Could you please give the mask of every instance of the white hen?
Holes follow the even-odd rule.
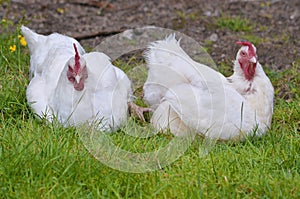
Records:
[[[209,67],[194,61],[188,56],[180,46],[179,41],[175,40],[175,35],[171,35],[165,39],[151,43],[145,55],[149,69],[147,81],[144,86],[144,100],[155,109],[151,121],[154,126],[159,130],[169,128],[173,134],[180,136],[185,135],[190,128],[208,137],[224,140],[235,139],[240,139],[247,135],[263,135],[270,126],[273,110],[273,100],[274,92],[272,84],[264,72],[262,67],[257,60],[256,49],[250,42],[236,42],[242,45],[237,54],[234,64],[234,72],[232,76],[227,78]]]
[[[124,72],[112,65],[109,57],[102,53],[94,52],[84,54],[84,50],[75,39],[56,33],[46,36],[35,33],[26,27],[22,26],[21,30],[28,44],[31,56],[31,61],[30,71],[33,77],[28,85],[26,93],[28,102],[35,112],[42,117],[46,116],[49,121],[52,121],[53,115],[57,117],[60,122],[65,125],[76,125],[88,121],[92,122],[96,119],[101,122],[100,129],[107,131],[115,130],[121,123],[126,120],[127,116],[129,94],[131,93],[131,85],[130,81]]]

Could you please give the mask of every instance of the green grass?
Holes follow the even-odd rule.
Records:
[[[173,20],[172,25],[173,23],[172,27],[175,29],[182,29],[186,24],[188,20],[194,21],[200,18],[200,16],[198,12],[186,13],[186,11],[179,10],[178,9],[175,13],[177,17],[177,18]]]
[[[275,87],[276,97],[272,127],[266,136],[259,138],[255,138],[239,143],[219,143],[215,145],[207,156],[199,158],[199,150],[204,140],[197,135],[188,150],[176,161],[162,169],[145,173],[128,173],[112,169],[96,160],[87,150],[81,140],[75,128],[63,128],[56,124],[47,124],[36,119],[26,103],[25,90],[28,83],[29,53],[27,48],[20,46],[17,33],[11,32],[11,34],[0,35],[0,159],[0,198],[300,198],[300,136],[299,131],[300,121],[299,75],[300,62],[295,62],[292,69],[284,71],[266,71]],[[131,137],[126,134],[130,126],[126,126],[122,131],[106,136],[112,143],[132,152],[142,152],[151,151],[167,145],[173,138],[170,134],[162,135],[155,135],[146,139]],[[9,46],[16,44],[16,51],[10,53]],[[120,66],[127,67],[131,60],[126,64],[118,62]],[[145,125],[130,121],[134,125],[140,126]]]
[[[238,32],[242,31],[246,32],[250,32],[252,31],[254,27],[252,26],[250,21],[246,19],[242,19],[242,18],[238,16],[234,17],[231,17],[229,16],[224,15],[216,19],[215,23],[217,26],[218,27],[222,29],[226,29],[226,28],[234,32]]]

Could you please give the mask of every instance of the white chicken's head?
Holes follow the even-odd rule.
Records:
[[[238,62],[244,74],[245,78],[249,81],[253,80],[253,79],[255,75],[256,67],[257,63],[257,59],[256,48],[252,43],[243,41],[239,41],[235,43],[242,45],[242,46],[238,52],[237,55],[236,59]]]
[[[70,59],[67,63],[68,66],[67,75],[68,80],[73,84],[75,90],[80,91],[82,91],[84,88],[84,80],[88,78],[88,74],[85,60],[81,57],[79,55],[77,48],[75,44],[73,44],[75,51],[75,56],[71,58]]]

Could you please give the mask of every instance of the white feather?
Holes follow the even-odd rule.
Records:
[[[51,34],[47,36],[36,33],[27,27],[22,25],[21,27],[21,31],[24,36],[27,43],[28,43],[28,47],[30,52],[30,79],[36,74],[41,75],[43,71],[48,65],[44,64],[46,59],[52,59],[53,54],[58,54],[54,52],[56,48],[62,48],[68,51],[62,54],[65,55],[61,57],[67,60],[74,55],[73,43],[75,43],[78,48],[79,54],[84,54],[85,52],[83,48],[78,41],[73,38],[61,34],[55,33]],[[69,57],[65,56],[69,53]],[[50,53],[50,49],[52,52]]]
[[[171,131],[176,135],[184,135],[188,128],[193,128],[198,132],[206,136],[225,140],[242,138],[245,135],[253,134],[253,129],[257,128],[256,134],[261,135],[265,133],[271,122],[273,103],[273,87],[259,63],[257,63],[256,74],[251,85],[244,77],[236,60],[235,65],[235,71],[229,81],[221,74],[215,71],[209,67],[194,61],[184,52],[174,35],[171,35],[163,40],[154,42],[150,45],[145,55],[149,69],[148,77],[144,87],[144,98],[149,105],[156,109],[151,120],[154,126],[158,129],[164,129],[169,127]],[[249,84],[253,92],[248,92]]]
[[[66,123],[74,125],[88,120],[92,122],[96,119],[101,121],[100,128],[106,131],[111,131],[117,128],[127,119],[128,97],[131,91],[130,86],[130,82],[125,73],[111,64],[109,57],[102,53],[96,52],[93,52],[82,55],[86,62],[89,76],[86,81],[84,90],[81,92],[76,91],[66,77],[66,69],[61,73],[60,82],[55,90],[55,95],[53,103],[53,108],[58,111],[56,114],[60,116],[60,120],[62,123]],[[73,97],[71,98],[65,98],[66,94]],[[117,72],[122,75],[117,76]]]
[[[95,120],[101,121],[100,128],[106,131],[111,131],[119,127],[123,121],[127,119],[127,104],[131,90],[131,85],[130,81],[124,72],[112,65],[109,57],[102,53],[96,52],[86,53],[78,42],[73,38],[56,33],[46,36],[38,34],[26,27],[22,25],[21,30],[28,44],[31,56],[30,65],[30,73],[32,78],[27,88],[27,100],[29,104],[40,117],[46,117],[47,120],[51,121],[55,115],[60,122],[66,126],[71,125],[77,125],[87,121],[92,122]],[[68,62],[74,58],[75,52],[72,44],[76,45],[81,58],[85,61],[88,73],[88,77],[85,81],[84,88],[82,91],[75,90],[73,84],[67,79]]]

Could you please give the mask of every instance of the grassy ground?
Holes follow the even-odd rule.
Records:
[[[55,124],[50,125],[37,121],[27,105],[25,97],[25,90],[28,83],[29,55],[27,47],[21,46],[17,31],[6,35],[0,35],[0,166],[0,198],[7,198],[300,198],[300,136],[299,132],[300,120],[300,92],[299,88],[300,80],[300,62],[295,61],[292,69],[278,72],[269,70],[266,71],[274,85],[276,95],[274,113],[272,126],[267,135],[259,139],[251,139],[241,143],[217,143],[208,155],[200,158],[199,153],[203,140],[198,135],[183,156],[170,165],[162,169],[145,173],[128,173],[112,169],[102,164],[89,153],[81,141],[75,128],[63,128]],[[109,136],[113,142],[122,146],[129,151],[138,152],[156,149],[166,144],[173,138],[169,135],[159,135],[146,139],[131,138],[124,131]],[[1,26],[5,28],[8,22],[2,22]]]

